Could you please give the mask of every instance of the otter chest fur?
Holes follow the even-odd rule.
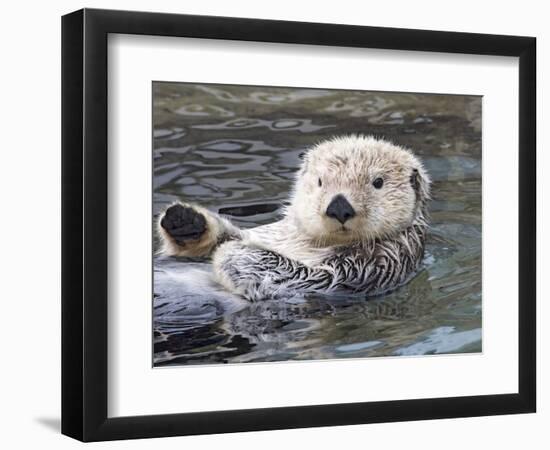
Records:
[[[300,293],[323,293],[351,292],[373,295],[389,291],[407,282],[418,269],[423,258],[427,227],[427,206],[430,195],[430,180],[419,159],[410,150],[369,136],[347,136],[332,139],[312,147],[305,155],[294,184],[289,205],[278,222],[245,230],[238,228],[227,219],[198,205],[183,203],[173,204],[161,215],[158,228],[162,243],[162,252],[167,255],[212,257],[216,280],[230,291],[251,300],[257,300]]]

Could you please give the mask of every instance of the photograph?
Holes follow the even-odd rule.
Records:
[[[536,124],[541,110],[550,106],[550,74],[550,29],[542,2],[527,0],[496,9],[492,3],[469,0],[451,5],[434,0],[379,2],[251,2],[247,0],[190,2],[126,0],[41,2],[5,2],[2,26],[2,46],[3,199],[4,351],[1,449],[79,449],[88,442],[95,448],[129,449],[272,450],[309,448],[329,450],[349,443],[404,450],[549,449],[550,389],[540,389],[550,373],[550,308],[543,299],[550,295],[550,240],[549,181],[543,177],[550,168],[550,127]]]
[[[411,93],[287,87],[207,84],[158,81],[152,82],[153,239],[153,367],[175,366],[433,355],[482,352],[482,178],[482,97],[441,93]]]

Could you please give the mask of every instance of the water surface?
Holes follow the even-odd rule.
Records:
[[[161,210],[175,200],[196,202],[225,215],[241,227],[252,227],[278,220],[300,161],[300,156],[311,144],[332,136],[349,133],[372,134],[411,148],[421,157],[432,178],[431,226],[423,268],[411,282],[391,293],[374,298],[309,296],[250,303],[224,292],[209,277],[211,267],[208,260],[154,257],[154,365],[173,365],[251,362],[481,352],[481,98],[473,96],[439,95],[168,83],[153,83],[153,101],[154,221]]]

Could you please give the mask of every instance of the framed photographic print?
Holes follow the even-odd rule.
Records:
[[[535,287],[535,53],[535,38],[323,24],[85,9],[62,17],[63,188],[62,433],[84,441],[138,438],[534,412],[536,402]]]

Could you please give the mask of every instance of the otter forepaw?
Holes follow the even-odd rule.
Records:
[[[192,207],[180,204],[175,204],[166,210],[159,224],[164,230],[178,245],[183,246],[190,242],[200,240],[207,230],[207,223],[204,215],[199,212]]]
[[[285,271],[295,272],[294,263],[283,256],[275,252],[237,241],[229,241],[220,246],[213,255],[213,265],[215,278],[224,288],[233,293],[253,301],[273,298],[289,294],[287,275]]]

